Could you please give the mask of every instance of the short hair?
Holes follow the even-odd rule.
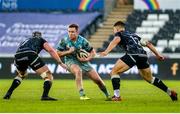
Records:
[[[42,33],[38,31],[36,31],[32,33],[32,37],[35,38],[41,38],[42,37]]]
[[[78,24],[71,24],[67,27],[70,28],[75,28],[78,32],[79,26]]]
[[[125,27],[125,23],[121,21],[117,21],[114,25],[114,27],[117,26],[123,27],[124,28]]]

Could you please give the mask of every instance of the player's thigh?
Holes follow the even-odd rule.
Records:
[[[88,72],[92,70],[93,70],[93,68],[90,63],[91,62],[87,62],[85,63],[79,63],[80,68],[84,71],[82,72]]]
[[[150,65],[149,64],[147,55],[137,55],[139,56],[135,56],[137,68],[140,69],[144,69],[149,68]]]
[[[103,82],[101,78],[97,72],[93,69],[88,72],[87,73],[90,79],[92,79],[94,81],[99,81]]]
[[[75,64],[71,64],[69,67],[70,70],[73,74],[82,73],[82,71],[80,67],[78,66],[80,65]]]
[[[19,55],[15,55],[14,62],[15,67],[16,65],[16,70],[17,76],[21,76],[19,77],[24,76],[25,76],[29,63],[28,65],[28,56],[25,54],[17,54]]]
[[[35,72],[39,75],[40,75],[45,72],[49,71],[49,68],[45,65],[35,70]]]
[[[16,69],[17,75],[22,75],[26,74],[26,73],[28,66],[27,64],[24,63],[26,62],[18,63],[15,62]]]
[[[35,71],[41,68],[43,69],[45,69],[41,67],[45,67],[45,64],[41,58],[36,54],[31,54],[30,58],[29,56],[29,62],[30,60],[29,66]]]
[[[114,75],[119,74],[124,72],[130,68],[125,62],[120,59],[117,60],[119,61],[117,61],[112,69],[111,73],[109,74]]]
[[[143,69],[139,69],[139,72],[142,78],[144,78],[146,81],[151,82],[152,78],[153,78],[152,73],[150,67]]]
[[[41,61],[37,62],[40,63],[36,66],[32,66],[31,64],[31,68],[39,75],[44,79],[49,78],[47,79],[52,79],[53,81],[53,77],[51,72],[48,67],[43,63],[45,62],[39,62]]]
[[[52,74],[48,67],[47,67],[40,57],[36,54],[32,54],[30,58],[31,61],[29,66],[39,75],[44,79],[47,78],[52,79]]]

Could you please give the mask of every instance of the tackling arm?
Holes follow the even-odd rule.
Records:
[[[156,56],[159,60],[164,60],[164,58],[156,49],[153,44],[147,41],[146,45]]]
[[[53,49],[46,41],[46,44],[45,42],[43,46],[46,51],[59,63],[57,64],[62,64],[62,62],[55,50],[56,49]]]
[[[121,41],[120,37],[117,36],[115,37],[114,38],[110,43],[104,52],[100,53],[101,56],[106,56],[113,48],[117,46],[117,44]]]

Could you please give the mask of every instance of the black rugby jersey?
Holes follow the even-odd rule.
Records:
[[[19,44],[21,45],[19,45],[16,53],[23,52],[33,51],[37,53],[38,55],[43,48],[43,44],[48,41],[44,40],[46,39],[40,38],[30,38],[28,39],[27,39],[24,41]]]
[[[143,48],[140,43],[141,38],[135,34],[133,33],[131,33],[127,31],[122,31],[124,32],[118,32],[114,35],[120,37],[121,40],[119,44],[117,45],[119,46],[125,50],[127,54],[146,54],[146,52]]]

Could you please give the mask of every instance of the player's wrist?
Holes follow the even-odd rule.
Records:
[[[58,61],[58,64],[63,64],[63,62],[62,61]]]
[[[108,51],[104,51],[104,54],[107,55],[108,53]]]

